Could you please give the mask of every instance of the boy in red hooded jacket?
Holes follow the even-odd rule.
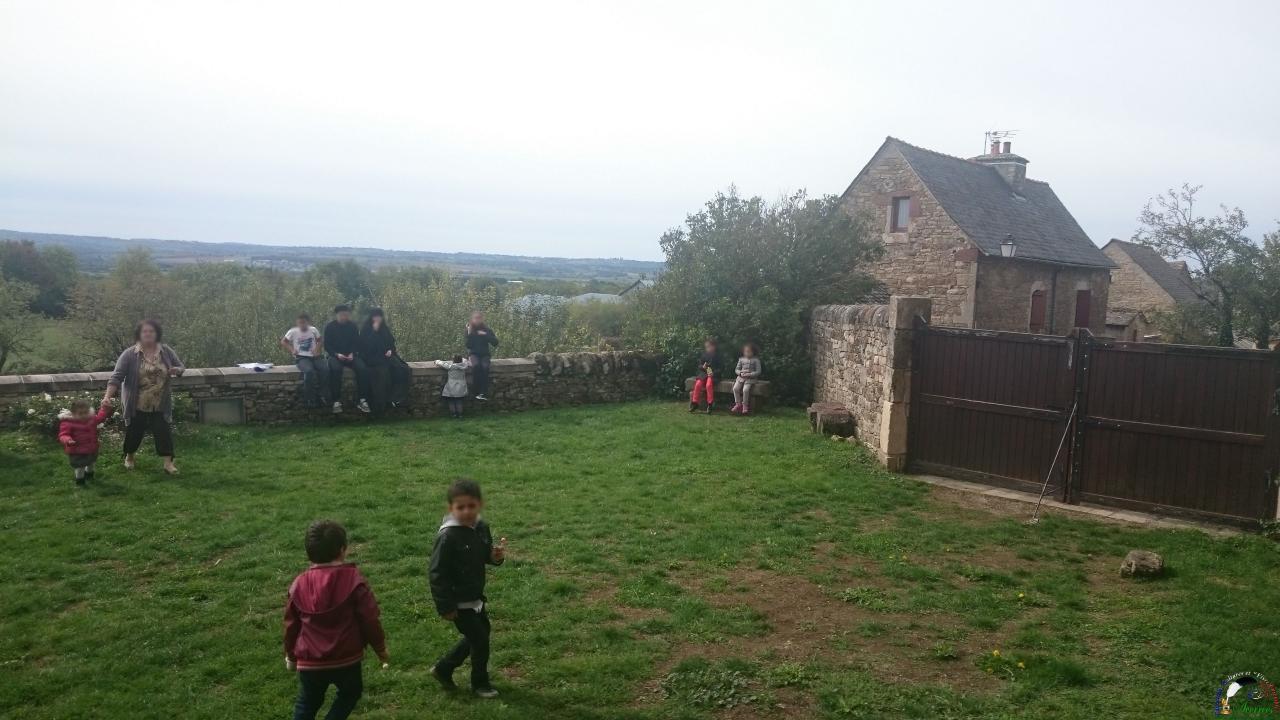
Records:
[[[98,427],[110,417],[112,410],[111,406],[104,404],[95,415],[91,415],[91,405],[87,400],[79,399],[72,402],[68,411],[60,413],[58,438],[68,456],[70,464],[73,469],[76,485],[82,487],[94,476],[94,470],[99,450]]]
[[[312,566],[295,579],[289,590],[284,619],[284,645],[287,669],[298,671],[300,690],[294,710],[294,720],[312,720],[317,716],[330,684],[338,691],[325,719],[343,720],[350,715],[363,692],[362,664],[365,645],[371,646],[385,666],[389,659],[384,632],[379,619],[379,607],[366,581],[354,564],[346,563],[347,538],[345,529],[338,522],[323,520],[314,523],[307,529],[305,547]]]

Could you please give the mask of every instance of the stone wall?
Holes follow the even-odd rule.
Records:
[[[1111,242],[1102,250],[1118,267],[1111,272],[1110,306],[1111,310],[1172,310],[1176,304],[1175,299],[1157,283],[1150,276],[1145,270],[1141,269],[1119,243]]]
[[[559,406],[635,400],[651,396],[659,363],[658,356],[633,352],[535,354],[523,359],[494,359],[489,403],[468,401],[467,412],[516,411]],[[242,399],[246,421],[250,423],[287,423],[334,417],[330,409],[304,409],[298,395],[299,372],[291,365],[258,372],[237,367],[192,369],[173,381],[175,392],[191,396],[192,420],[197,420],[201,400]],[[48,375],[0,376],[0,423],[10,423],[9,405],[35,394],[105,390],[110,372]],[[388,411],[392,414],[428,417],[448,412],[439,396],[447,373],[432,362],[410,362],[412,374],[409,408]],[[354,379],[349,369],[344,384],[344,419],[361,419],[365,417],[355,409]]]
[[[975,327],[983,329],[1023,332],[1029,332],[1032,291],[1043,290],[1046,294],[1046,326],[1043,333],[1066,336],[1073,329],[1077,290],[1086,289],[1091,292],[1089,329],[1096,335],[1105,334],[1110,281],[1109,270],[1104,268],[1075,268],[1014,259],[992,258],[978,263]]]
[[[876,453],[881,463],[892,470],[902,470],[906,463],[908,419],[910,403],[911,355],[917,318],[930,322],[932,302],[930,298],[894,296],[887,305],[820,306],[813,311],[810,322],[810,349],[813,360],[814,401],[840,403],[854,415],[855,439]]]
[[[884,284],[892,295],[930,297],[933,301],[933,318],[937,324],[967,327],[972,326],[974,306],[972,291],[975,285],[978,253],[958,226],[934,198],[897,150],[888,147],[875,156],[866,170],[844,194],[845,209],[869,218],[873,232],[879,235],[885,250],[881,258],[869,267],[870,273]],[[889,214],[893,197],[910,197],[910,222],[906,232],[890,232]]]

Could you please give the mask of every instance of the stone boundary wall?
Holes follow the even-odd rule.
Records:
[[[811,314],[809,331],[815,402],[829,402],[841,404],[853,414],[856,426],[855,438],[875,453],[882,464],[895,471],[904,470],[907,459],[907,440],[913,343],[916,318],[930,321],[932,305],[930,298],[893,296],[887,305],[840,305],[818,306]]]
[[[635,352],[582,352],[550,354],[535,353],[526,358],[496,359],[492,361],[489,403],[468,400],[467,412],[518,411],[549,407],[638,400],[652,395],[660,358],[651,354]],[[302,406],[298,388],[301,375],[292,364],[257,372],[239,367],[190,369],[173,381],[174,392],[191,396],[192,417],[183,419],[196,420],[200,400],[242,398],[246,423],[287,423],[334,417],[330,409],[307,409]],[[0,376],[0,425],[11,424],[10,404],[36,394],[84,391],[104,392],[111,372]],[[447,373],[432,362],[408,362],[412,372],[409,408],[389,410],[388,415],[435,416],[448,412],[439,395]],[[343,390],[344,418],[367,418],[355,408],[355,378],[347,369]]]

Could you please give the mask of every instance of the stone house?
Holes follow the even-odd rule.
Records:
[[[1124,334],[1117,334],[1114,329],[1111,334],[1126,340],[1160,339],[1153,334],[1149,319],[1157,313],[1170,311],[1183,304],[1201,303],[1202,299],[1184,261],[1168,261],[1150,247],[1113,238],[1101,249],[1117,267],[1113,270],[1108,309],[1109,315],[1117,321],[1123,317],[1141,317],[1146,324],[1145,328],[1128,328]]]
[[[1027,159],[1010,152],[1010,143],[993,143],[989,153],[968,160],[939,153],[888,137],[842,195],[847,211],[864,216],[884,243],[885,253],[869,270],[894,295],[924,296],[933,299],[933,322],[943,325],[1064,335],[1076,327],[1086,327],[1096,334],[1104,333],[1112,262],[1087,236],[1046,182],[1026,178]]]

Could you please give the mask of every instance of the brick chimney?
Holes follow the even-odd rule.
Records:
[[[1003,148],[999,141],[992,141],[988,154],[981,155],[970,159],[975,162],[990,166],[996,169],[1015,193],[1021,193],[1023,183],[1026,177],[1026,167],[1029,161],[1025,158],[1011,152],[1011,142],[1003,142]]]

